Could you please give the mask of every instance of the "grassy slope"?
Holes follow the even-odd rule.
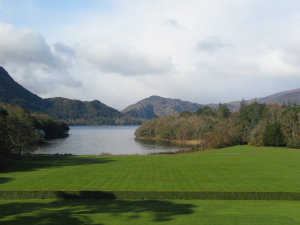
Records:
[[[299,212],[300,202],[280,201],[187,201],[180,200],[174,201],[150,201],[98,200],[28,200],[24,201],[20,200],[16,201],[0,200],[0,224],[11,225],[30,225],[41,224],[48,225],[52,224],[61,225],[66,225],[70,224],[75,225],[98,224],[108,225],[127,224],[151,224],[156,223],[177,225],[191,224],[224,225],[246,224],[279,225],[300,224],[300,216]]]
[[[0,190],[172,190],[203,191],[300,191],[300,181],[299,177],[300,165],[300,150],[273,148],[258,148],[246,146],[233,147],[210,151],[176,155],[125,156],[49,156],[40,156],[25,158],[26,163],[13,170],[0,173]]]

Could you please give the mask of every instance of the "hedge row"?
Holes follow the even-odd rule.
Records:
[[[0,191],[0,199],[68,199],[139,199],[143,200],[147,199],[156,200],[178,199],[187,200],[255,200],[300,200],[300,192],[200,192],[178,191]]]

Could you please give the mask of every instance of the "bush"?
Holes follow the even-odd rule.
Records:
[[[300,140],[291,140],[287,145],[288,147],[300,149]]]

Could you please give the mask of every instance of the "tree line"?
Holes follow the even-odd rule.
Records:
[[[284,146],[300,148],[300,106],[290,104],[281,106],[276,104],[267,105],[255,102],[248,105],[243,100],[239,112],[231,112],[226,104],[220,104],[217,110],[213,110],[208,107],[200,108],[194,113],[185,111],[177,115],[173,115],[160,118],[156,118],[152,120],[144,122],[142,126],[136,131],[136,137],[139,138],[167,140],[201,140],[201,145],[197,146],[201,149],[222,147],[242,144],[246,144],[258,146]]]
[[[14,106],[7,104],[0,103],[0,168],[5,166],[10,159],[18,157],[20,160],[23,150],[24,150],[38,144],[42,141],[48,139],[56,138],[60,138],[68,136],[69,129],[68,125],[61,121],[54,119],[47,115],[43,114],[32,114],[18,106]]]

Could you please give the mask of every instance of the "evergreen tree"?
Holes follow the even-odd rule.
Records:
[[[210,108],[211,107],[206,106],[202,108],[200,108],[194,113],[197,115],[203,115],[210,116],[214,116],[216,115],[215,111]]]
[[[230,109],[228,108],[226,104],[221,104],[220,102],[219,107],[217,111],[218,115],[222,118],[227,118],[229,117],[231,113],[230,114]]]
[[[269,146],[284,146],[286,145],[284,136],[282,132],[280,123],[276,122],[266,127],[266,131],[265,132],[263,142],[264,140],[264,145]]]

